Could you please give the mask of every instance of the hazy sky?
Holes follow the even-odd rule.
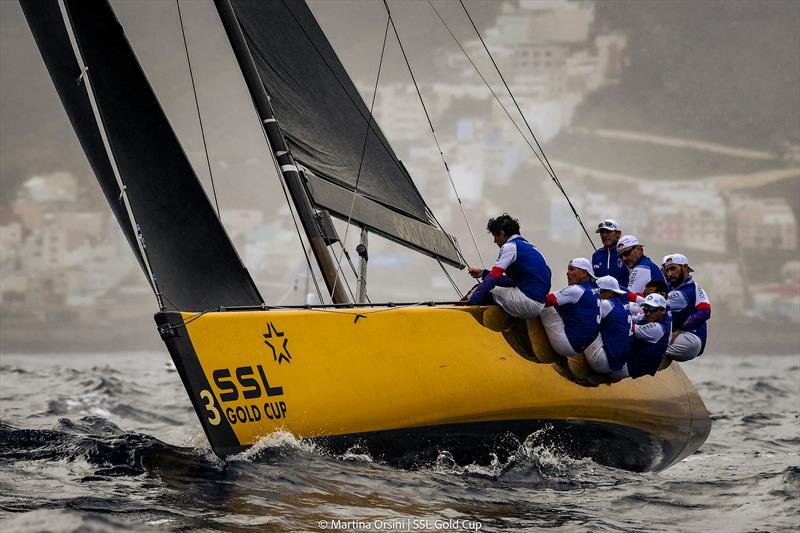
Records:
[[[630,29],[632,64],[627,71],[642,78],[625,81],[660,90],[657,100],[646,89],[629,101],[610,91],[593,111],[602,114],[604,107],[655,129],[667,124],[680,131],[683,121],[704,127],[720,125],[716,131],[755,144],[766,136],[760,132],[797,129],[798,78],[800,67],[797,36],[800,31],[800,3],[794,0],[697,2],[655,1],[645,2],[598,2],[597,9],[601,27]],[[258,122],[211,0],[180,0],[215,177],[218,183],[235,182],[237,187],[219,187],[221,207],[256,207],[275,210],[284,204]],[[35,174],[67,170],[92,182],[91,171],[63,109],[16,0],[0,0],[0,197],[7,199],[12,190],[8,185]],[[118,0],[111,2],[167,114],[199,176],[208,189],[208,179],[175,2],[152,0]],[[373,83],[386,15],[380,0],[308,0],[313,12],[353,79]],[[410,58],[420,70],[422,82],[443,81],[435,77],[435,59],[453,45],[424,0],[392,1],[393,14]],[[474,38],[457,1],[436,0],[436,4],[461,38]],[[500,2],[471,0],[465,2],[482,28],[492,23]],[[384,63],[383,79],[407,79],[401,58],[395,48]],[[660,57],[652,50],[677,34],[688,44],[670,57]],[[496,251],[479,227],[477,233],[485,256],[491,258]],[[547,213],[531,213],[524,216],[547,218]],[[731,116],[738,117],[731,127],[724,124]],[[430,138],[423,138],[419,145],[432,145]],[[686,66],[704,70],[703,77]],[[659,64],[638,59],[659,58]],[[574,250],[553,250],[566,255]]]

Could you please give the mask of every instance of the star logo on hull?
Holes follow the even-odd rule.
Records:
[[[272,350],[273,358],[279,365],[284,361],[291,363],[292,357],[287,348],[288,342],[288,338],[285,337],[284,333],[277,330],[277,329],[270,321],[268,324],[267,333],[262,335],[265,339],[264,343]]]

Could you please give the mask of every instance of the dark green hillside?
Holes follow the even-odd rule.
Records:
[[[589,97],[577,115],[577,126],[625,129],[754,148],[780,149],[784,142],[800,143],[800,3],[795,0],[735,1],[725,2],[691,1],[604,1],[596,3],[597,19],[609,28],[625,32],[629,38],[627,54],[630,60],[619,85],[609,87]]]

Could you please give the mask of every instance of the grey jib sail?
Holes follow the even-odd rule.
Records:
[[[344,219],[350,216],[357,182],[357,196],[352,211],[352,220],[390,239],[456,266],[463,266],[453,239],[439,228],[405,168],[399,161],[379,127],[370,117],[369,111],[304,0],[229,0],[268,93],[280,125],[294,158],[308,169],[309,191],[315,204]]]
[[[64,5],[87,72],[102,123],[135,218],[146,241],[147,256],[165,305],[183,310],[201,310],[232,305],[259,305],[262,301],[252,280],[236,253],[177,140],[107,0],[65,0]],[[87,83],[79,82],[82,74],[67,33],[67,27],[57,0],[21,0],[21,5],[60,97],[110,204],[138,258],[142,261],[128,214],[120,200],[120,191],[100,136],[98,123],[88,98]]]

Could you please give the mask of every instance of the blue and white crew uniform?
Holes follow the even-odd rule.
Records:
[[[491,270],[484,270],[481,283],[473,292],[469,301],[470,305],[479,305],[485,301],[490,291],[495,302],[510,315],[525,319],[534,318],[540,314],[545,305],[547,295],[550,289],[551,272],[544,257],[538,249],[519,235],[513,235],[502,246],[497,259]]]
[[[593,281],[587,281],[578,285],[570,285],[555,293],[550,293],[547,297],[547,302],[550,307],[542,313],[541,320],[551,345],[555,352],[564,357],[568,357],[582,352],[595,340],[599,333],[600,317],[600,306],[597,287]]]
[[[655,375],[661,363],[668,346],[671,335],[671,321],[668,314],[662,322],[643,322],[633,325],[633,336],[628,357],[627,369],[631,379],[647,375]]]
[[[707,322],[711,316],[711,304],[707,294],[690,276],[685,279],[680,285],[670,290],[669,295],[669,308],[672,313],[674,330],[679,333],[666,352],[669,357],[678,361],[688,361],[702,354],[705,348],[707,339]]]
[[[627,288],[630,293],[639,294],[643,294],[646,286],[651,280],[660,280],[666,283],[666,279],[660,268],[648,257],[643,255],[629,271],[629,278]]]
[[[615,246],[610,248],[603,247],[595,251],[592,257],[592,266],[596,277],[600,277],[608,275],[614,277],[618,282],[620,286],[627,287],[629,283],[629,272],[627,268],[619,257]]]
[[[600,333],[584,352],[588,364],[597,372],[603,374],[611,374],[616,378],[620,379],[628,375],[627,367],[628,357],[632,336],[632,320],[630,314],[623,304],[615,299],[600,299]]]

